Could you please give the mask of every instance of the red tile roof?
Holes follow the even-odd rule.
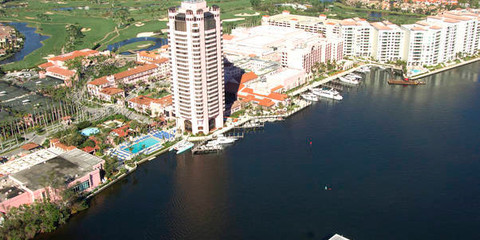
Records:
[[[143,57],[155,59],[160,55],[156,52],[146,51],[142,51],[138,53],[140,57]]]
[[[124,90],[119,88],[115,88],[111,87],[113,88],[105,88],[100,91],[102,93],[112,96],[117,94],[120,93],[124,92]]]
[[[169,95],[168,95],[159,99],[155,99],[151,102],[165,106],[168,106],[173,104],[173,95],[171,94]]]
[[[151,98],[143,95],[139,95],[141,96],[138,96],[127,101],[134,103],[142,105],[147,105],[149,106],[151,102],[155,100],[154,98]]]
[[[96,86],[103,85],[109,83],[109,81],[108,81],[106,76],[102,77],[101,77],[87,83],[87,84],[92,85],[98,85]]]
[[[157,65],[153,64],[144,64],[146,65],[139,66],[132,69],[115,74],[114,75],[115,79],[117,80],[129,77],[130,76],[140,73],[141,73],[157,68]]]
[[[20,147],[23,149],[28,151],[39,147],[41,146],[35,143],[28,143]]]
[[[68,151],[72,150],[76,148],[75,146],[68,146],[62,143],[61,143],[59,139],[54,138],[50,140],[51,145],[53,145],[55,147],[62,149],[66,151]]]
[[[242,83],[242,84],[253,80],[258,78],[258,76],[253,72],[247,72],[249,73],[245,73],[242,75],[240,83]]]
[[[54,67],[49,67],[45,70],[48,72],[49,72],[61,75],[61,76],[70,77],[74,76],[76,72],[69,70],[58,67],[52,66]]]
[[[233,35],[225,34],[223,34],[223,39],[226,40],[231,40],[235,37]]]
[[[276,104],[270,99],[265,98],[265,99],[260,100],[258,103],[259,105],[267,107],[271,107]]]
[[[116,129],[112,130],[112,132],[116,133],[119,137],[123,137],[127,136],[130,132],[128,123],[127,125],[125,125]]]
[[[170,60],[167,58],[158,58],[160,59],[156,59],[150,62],[157,64],[161,64],[166,63]]]
[[[37,67],[44,69],[45,69],[54,65],[54,64],[50,62],[46,62],[46,63],[41,64]]]
[[[81,57],[82,56],[84,57],[93,55],[98,53],[99,52],[95,50],[85,49],[83,50],[75,51],[65,54],[53,57],[48,60],[55,61],[65,61],[73,59],[77,57]]]
[[[276,91],[281,89],[285,86],[281,85],[279,85],[271,89],[271,92],[276,92]]]

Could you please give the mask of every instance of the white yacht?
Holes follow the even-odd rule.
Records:
[[[346,78],[341,76],[339,76],[339,80],[342,82],[350,84],[358,85],[359,83],[359,81],[355,79]]]
[[[27,104],[31,101],[28,99],[24,100],[22,102],[23,104]]]
[[[216,140],[218,144],[229,144],[234,142],[238,139],[237,138],[231,137],[227,137],[220,134],[220,135],[217,136]]]
[[[1,90],[0,95],[4,95],[8,92],[5,91],[2,91]]]
[[[336,90],[332,89],[325,88],[319,89],[314,89],[316,88],[312,89],[311,88],[312,93],[321,97],[328,98],[336,100],[342,100],[343,98]]]
[[[347,77],[350,76],[353,78],[360,79],[362,79],[362,76],[358,75],[354,73],[351,73],[347,75]]]
[[[362,66],[362,70],[365,72],[370,72],[370,68],[368,66],[364,66],[363,68]]]
[[[358,72],[365,73],[370,72],[370,68],[366,66],[362,67],[361,67],[355,71]]]
[[[306,100],[309,101],[318,101],[318,100],[317,96],[311,93],[303,93],[305,94],[301,94],[301,97]]]
[[[177,143],[169,149],[170,151],[175,150],[177,151],[176,154],[180,154],[188,150],[194,146],[194,144],[185,140],[183,140]]]

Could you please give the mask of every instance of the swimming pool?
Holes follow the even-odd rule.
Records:
[[[99,133],[99,129],[95,127],[91,127],[83,129],[79,132],[83,135],[86,136],[94,135],[98,133]]]
[[[419,73],[423,71],[422,70],[414,69],[410,70],[410,72],[414,75]]]
[[[130,152],[134,154],[144,149],[146,149],[158,143],[159,143],[159,141],[155,139],[150,137],[137,143],[123,148],[122,150],[124,150]]]

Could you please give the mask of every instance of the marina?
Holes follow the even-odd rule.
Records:
[[[56,232],[39,239],[65,239],[110,238],[134,239],[143,234],[171,239],[180,236],[185,239],[303,239],[313,235],[319,239],[337,232],[351,239],[382,239],[401,240],[414,238],[447,240],[457,238],[459,230],[467,239],[475,239],[478,234],[475,218],[480,212],[476,206],[480,198],[480,194],[467,186],[480,185],[477,170],[480,166],[477,161],[471,161],[470,157],[479,153],[475,141],[468,141],[480,134],[477,125],[478,114],[475,110],[480,102],[478,72],[480,64],[461,67],[461,71],[449,71],[424,80],[429,84],[414,90],[387,85],[388,72],[372,70],[363,81],[361,89],[341,91],[345,98],[341,105],[326,101],[313,104],[284,121],[266,124],[263,131],[247,133],[245,138],[215,154],[183,154],[167,153],[141,165],[133,172],[92,199],[90,208],[85,213],[74,217]],[[462,95],[462,101],[453,101],[444,97],[453,91]],[[135,223],[117,220],[128,218],[137,219]],[[251,225],[251,219],[259,219],[255,225]],[[405,116],[410,116],[408,120],[399,120]],[[311,138],[312,145],[305,142]]]

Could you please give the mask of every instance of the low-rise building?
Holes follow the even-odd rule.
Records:
[[[264,15],[262,18],[262,25],[266,25],[284,27],[299,29],[314,33],[321,33],[324,37],[329,38],[339,38],[341,35],[340,30],[341,32],[340,20],[334,19],[328,19],[326,15],[322,14],[317,17],[297,15],[292,15],[289,11],[285,10],[280,14],[272,16]]]
[[[97,96],[100,100],[108,102],[112,102],[115,99],[124,99],[125,97],[125,92],[123,89],[112,87],[107,87],[100,90]]]
[[[51,77],[59,79],[64,81],[65,85],[70,87],[71,85],[72,87],[72,81],[78,79],[78,76],[76,76],[76,71],[72,70],[69,70],[65,68],[54,66],[53,66],[46,68],[46,70],[45,75]]]
[[[0,23],[0,50],[3,50],[2,53],[4,55],[8,52],[5,50],[9,50],[14,49],[19,47],[19,41],[22,41],[22,39],[17,37],[16,31],[13,27],[4,25]]]
[[[173,105],[172,95],[168,95],[164,97],[158,99],[142,95],[141,95],[127,101],[128,106],[136,111],[143,113],[148,114],[153,117],[161,116],[164,115],[168,117],[172,117],[172,103]]]
[[[60,151],[50,148],[33,153],[15,161],[22,161],[24,166],[13,171],[6,173],[0,169],[4,177],[0,178],[0,212],[7,212],[10,208],[19,206],[25,204],[30,204],[36,201],[49,199],[54,201],[61,199],[60,193],[61,189],[56,189],[51,186],[56,182],[68,188],[72,188],[74,192],[90,191],[96,187],[101,183],[101,179],[100,172],[103,167],[104,160],[75,148],[69,151]]]

